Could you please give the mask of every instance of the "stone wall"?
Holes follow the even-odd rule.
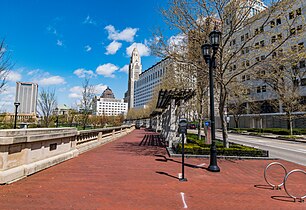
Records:
[[[134,129],[133,125],[129,126],[125,126],[84,131],[78,131],[74,128],[53,128],[19,129],[10,129],[0,130],[0,184],[9,183],[25,177],[29,175],[54,165],[77,156],[82,153],[113,140],[130,132]]]

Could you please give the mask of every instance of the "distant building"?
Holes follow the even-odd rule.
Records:
[[[15,101],[20,103],[20,105],[18,108],[18,113],[21,114],[28,114],[35,115],[36,117],[36,112],[38,93],[38,86],[36,83],[26,82],[16,82],[16,92]]]
[[[109,116],[113,116],[125,114],[124,115],[127,113],[128,105],[128,103],[125,103],[123,99],[115,99],[115,97],[112,91],[108,86],[106,90],[105,89],[101,96],[95,97],[94,100],[93,109],[94,115],[103,116],[101,115]]]
[[[134,96],[135,86],[134,88],[135,83],[139,78],[140,73],[142,72],[142,68],[140,56],[138,51],[137,48],[134,48],[134,49],[131,56],[129,67],[129,71],[128,78],[129,76],[128,85],[128,90],[126,94],[125,92],[125,96],[124,101],[127,102],[128,102],[128,109],[133,108],[134,106]]]
[[[71,108],[65,104],[61,105],[60,105],[55,108],[54,113],[56,115],[67,115],[69,114],[69,110],[71,110]]]
[[[170,64],[170,60],[171,59],[167,58],[162,60],[143,72],[139,75],[138,79],[134,83],[134,99],[133,103],[134,103],[133,107],[138,108],[142,108],[152,99],[155,88],[160,84],[163,76],[166,72],[167,68]]]

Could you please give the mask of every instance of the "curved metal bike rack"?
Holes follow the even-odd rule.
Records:
[[[271,163],[265,168],[264,173],[264,178],[267,183],[272,187],[274,188],[272,189],[280,190],[281,188],[281,186],[283,186],[285,181],[284,181],[281,183],[277,185],[275,185],[268,181],[266,175],[267,177],[267,170],[273,165],[278,165],[282,167],[283,168],[285,172],[285,176],[287,175],[287,171],[284,165],[278,162],[273,162]]]
[[[306,193],[304,196],[298,197],[295,196],[288,192],[287,188],[286,187],[286,183],[289,176],[294,173],[302,173],[306,175],[306,172],[302,170],[298,169],[296,169],[291,171],[287,174],[286,175],[284,179],[284,188],[286,192],[290,197],[294,199],[295,203],[297,199],[300,202],[304,202],[304,198],[306,198]]]

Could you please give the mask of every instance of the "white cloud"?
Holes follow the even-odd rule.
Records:
[[[75,93],[71,93],[67,96],[70,98],[80,98],[83,96],[80,94]]]
[[[68,96],[70,98],[82,98],[82,94],[83,88],[80,86],[75,86],[69,89],[70,93]]]
[[[26,74],[30,76],[33,75],[40,73],[42,71],[39,69],[35,69],[30,71]]]
[[[125,65],[121,68],[120,69],[119,71],[121,72],[124,72],[128,74],[129,69],[129,65]]]
[[[108,64],[104,64],[97,67],[96,72],[97,74],[102,75],[106,77],[110,77],[113,78],[116,76],[113,73],[120,68],[115,65],[110,63],[106,63]]]
[[[121,32],[115,29],[115,27],[111,25],[109,25],[104,28],[108,33],[108,39],[113,40],[119,41],[119,40],[128,42],[132,42],[134,41],[134,37],[139,29],[137,28],[132,28],[128,27],[121,31]]]
[[[88,15],[83,22],[83,24],[89,24],[96,25],[96,22]]]
[[[22,77],[22,75],[20,73],[12,71],[11,70],[7,76],[7,80],[13,82],[20,81]]]
[[[148,56],[150,55],[150,51],[149,47],[148,47],[145,45],[141,43],[135,43],[134,41],[134,43],[127,48],[126,47],[126,52],[128,56],[131,56],[132,52],[135,47],[137,48],[140,56]]]
[[[186,45],[187,41],[186,42],[187,37],[186,36],[182,34],[179,34],[175,36],[171,36],[168,41],[168,45],[170,49],[170,50],[179,52],[184,53],[186,49]]]
[[[95,94],[102,94],[102,93],[107,87],[107,85],[99,84],[94,86]]]
[[[57,40],[57,45],[59,46],[63,46],[63,42],[61,40]]]
[[[40,85],[44,86],[53,85],[65,84],[66,83],[64,79],[65,78],[63,78],[59,76],[50,76],[52,77],[43,78],[37,81],[36,82]]]
[[[107,52],[104,54],[109,55],[117,54],[115,53],[121,48],[122,44],[120,42],[114,41],[110,43],[106,48]]]
[[[5,47],[3,47],[0,49],[0,53],[5,53],[7,51]]]
[[[15,100],[15,95],[16,87],[14,86],[4,86],[3,90],[4,91],[0,92],[1,96],[0,105],[0,112],[12,112],[13,110],[12,111],[13,104]]]
[[[48,32],[49,32],[55,35],[59,35],[58,34],[57,30],[52,26],[50,24],[47,28]]]
[[[78,68],[80,69],[76,69],[73,73],[79,77],[80,78],[85,78],[87,76],[91,78],[91,77],[96,76],[92,70],[86,70],[82,68]]]
[[[85,46],[84,47],[86,52],[88,52],[92,50],[92,47],[88,45],[87,45]]]

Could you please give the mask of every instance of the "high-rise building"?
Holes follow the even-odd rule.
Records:
[[[124,116],[127,112],[127,110],[128,104],[123,101],[123,99],[115,99],[115,97],[112,91],[108,86],[107,89],[101,94],[103,95],[94,98],[93,111],[95,115],[102,116],[102,115],[109,116],[114,116],[124,114]]]
[[[15,101],[20,103],[20,105],[18,109],[18,113],[23,114],[29,114],[36,115],[37,100],[38,94],[38,84],[29,82],[16,82],[16,92]]]
[[[138,51],[135,47],[132,53],[130,62],[129,67],[129,73],[128,90],[126,95],[125,96],[125,101],[129,102],[128,103],[128,109],[133,108],[134,106],[134,82],[138,80],[139,79],[139,75],[142,71],[142,68],[140,56]]]

